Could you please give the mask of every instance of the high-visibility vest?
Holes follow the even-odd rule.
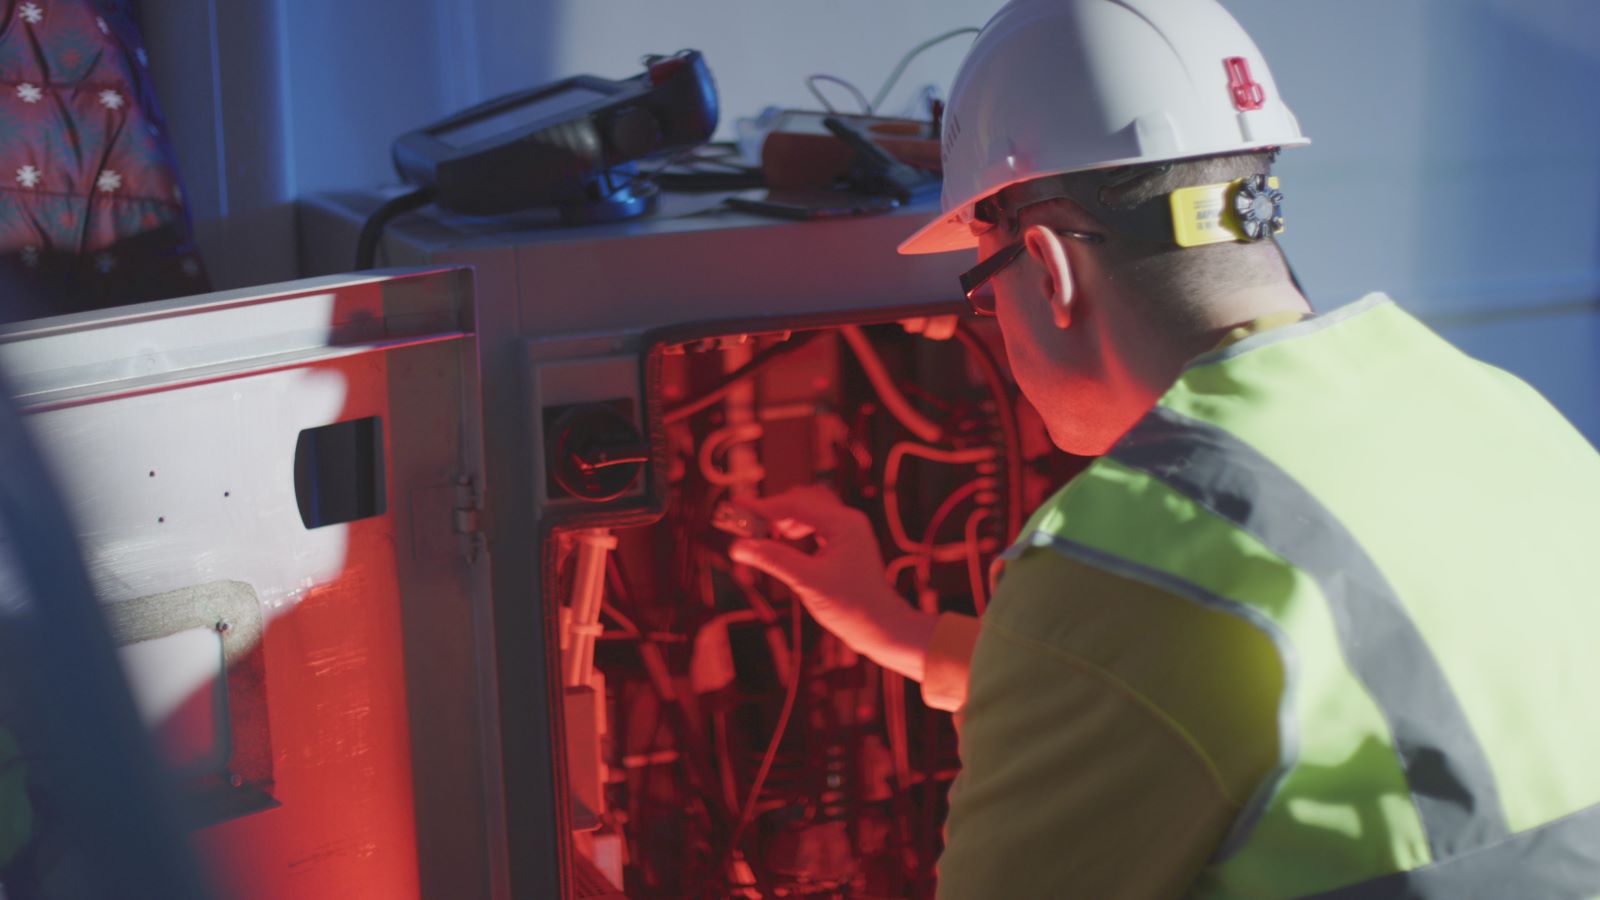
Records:
[[[1285,677],[1279,720],[1280,761],[1242,811],[1193,890],[1199,897],[1600,897],[1600,459],[1592,446],[1536,392],[1510,375],[1466,357],[1379,294],[1332,313],[1253,336],[1199,358],[1124,439],[1034,514],[1008,556],[1043,547],[1240,617],[1269,636],[1281,655]]]

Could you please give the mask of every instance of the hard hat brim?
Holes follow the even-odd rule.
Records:
[[[961,220],[959,209],[936,217],[898,245],[898,253],[902,255],[916,255],[948,252],[976,248],[978,241],[967,223]]]

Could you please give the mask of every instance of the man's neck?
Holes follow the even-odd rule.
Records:
[[[1213,298],[1204,304],[1199,331],[1177,348],[1185,363],[1190,359],[1212,349],[1232,331],[1270,315],[1289,312],[1308,314],[1312,311],[1308,302],[1292,283],[1280,282],[1230,292]]]
[[[1269,315],[1289,312],[1310,313],[1310,306],[1293,284],[1286,281],[1231,291],[1198,303],[1185,329],[1181,331],[1148,330],[1135,342],[1124,345],[1124,351],[1132,355],[1121,357],[1130,367],[1127,373],[1143,384],[1152,401],[1168,389],[1192,359],[1213,349],[1233,330]]]

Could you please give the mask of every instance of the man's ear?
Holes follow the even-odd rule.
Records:
[[[1030,225],[1024,232],[1025,250],[1044,273],[1045,281],[1040,288],[1047,298],[1055,326],[1064,330],[1071,325],[1075,287],[1072,269],[1061,238],[1053,231],[1042,225]]]

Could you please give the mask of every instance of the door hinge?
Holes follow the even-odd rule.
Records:
[[[481,498],[474,480],[471,476],[464,475],[457,477],[455,506],[453,510],[453,529],[460,537],[462,552],[469,561],[475,561],[483,550],[486,541],[482,528],[482,517]]]

